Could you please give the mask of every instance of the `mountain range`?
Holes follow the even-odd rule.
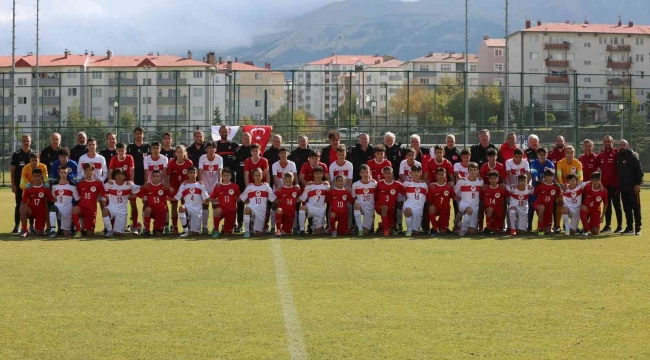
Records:
[[[424,0],[414,1],[370,0],[346,0],[332,3],[310,13],[278,23],[277,31],[254,38],[251,46],[243,48],[222,49],[219,54],[257,63],[270,62],[274,69],[289,69],[298,68],[308,62],[332,55],[334,51],[333,41],[342,36],[336,51],[340,54],[370,54],[391,55],[405,61],[422,56],[431,51],[436,52],[454,51],[461,54],[465,48],[465,3],[461,1]],[[509,5],[509,34],[522,29],[526,19],[544,22],[581,22],[587,19],[592,23],[616,23],[620,16],[625,23],[634,15],[636,24],[650,24],[650,0],[625,0],[624,4],[608,0],[547,0],[524,3],[520,2]],[[468,4],[468,15],[469,53],[477,53],[483,35],[487,34],[494,38],[503,38],[505,34],[505,0],[471,0]]]

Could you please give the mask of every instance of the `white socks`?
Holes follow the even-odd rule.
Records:
[[[271,210],[270,213],[270,218],[269,216],[271,226],[269,227],[274,228],[275,228],[276,222],[276,210]]]
[[[361,210],[354,210],[354,216],[355,220],[358,230],[362,230],[363,229],[363,225],[361,215]]]
[[[509,210],[510,227],[512,230],[516,229],[516,217],[517,211],[512,209]]]
[[[57,213],[55,212],[50,212],[49,214],[50,226],[52,231],[56,231],[57,221]]]
[[[106,216],[108,217],[103,217],[103,220],[105,228],[108,231],[112,231],[112,226],[110,218],[110,216]]]
[[[208,228],[209,210],[210,209],[202,209],[202,223],[203,229],[207,229]]]
[[[180,212],[179,215],[179,219],[184,230],[184,233],[186,233],[190,230],[189,229],[187,221],[187,217],[186,213],[182,212]]]
[[[418,214],[414,212],[412,216],[411,225],[411,230],[414,231],[419,231],[421,226],[422,220],[422,213],[420,213]]]
[[[244,214],[243,220],[244,224],[243,223],[244,231],[245,232],[249,232],[250,223],[251,219],[251,216],[249,215]]]
[[[306,214],[304,210],[299,210],[298,223],[300,230],[301,231],[305,231],[305,228]]]
[[[567,214],[563,214],[562,218],[565,229],[566,232],[570,232],[570,228],[569,215]]]
[[[461,230],[465,231],[468,229],[471,219],[472,215],[466,214],[464,214],[462,218],[462,221]]]
[[[407,232],[412,230],[412,219],[414,218],[406,216],[408,217],[405,217],[406,226]]]

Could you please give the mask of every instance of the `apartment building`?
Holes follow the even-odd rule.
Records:
[[[39,57],[39,74],[35,74],[36,58],[30,54],[18,57],[16,61],[16,120],[26,128],[39,126],[41,119],[44,125],[64,124],[71,110],[77,108],[86,116],[105,122],[107,126],[114,126],[116,117],[126,113],[133,113],[141,125],[162,125],[179,127],[181,132],[208,125],[214,105],[214,65],[201,61],[193,60],[191,50],[185,58],[171,55],[115,55],[109,50],[103,55],[88,54],[74,55],[67,49],[63,55],[45,55]],[[0,61],[0,76],[4,76],[3,87],[5,118],[11,118],[11,61],[3,57]],[[36,88],[37,75],[41,89],[41,96],[37,103]]]
[[[264,121],[264,115],[270,116],[278,110],[287,100],[285,96],[285,74],[280,71],[273,71],[270,64],[265,63],[263,68],[255,66],[253,62],[247,61],[241,64],[236,57],[234,62],[228,60],[224,62],[220,57],[217,63],[219,72],[224,74],[226,83],[225,94],[225,111],[222,111],[228,124],[233,124],[244,118],[251,118],[257,121]],[[265,110],[265,94],[267,110]]]
[[[372,101],[376,101],[376,115],[385,115],[388,103],[392,97],[405,83],[406,77],[403,70],[403,61],[396,59],[392,59],[381,63],[367,66],[364,71],[365,81],[362,85],[361,99],[365,99],[365,107],[369,108]]]
[[[479,47],[478,56],[479,85],[490,85],[503,86],[505,79],[503,72],[505,71],[505,51],[506,43],[505,39],[491,39],[489,35],[484,35],[481,43]]]
[[[614,24],[592,24],[587,21],[583,23],[553,23],[543,24],[540,20],[534,27],[528,19],[525,28],[508,36],[510,67],[511,72],[524,72],[524,88],[532,87],[534,98],[555,109],[573,110],[575,101],[589,103],[594,107],[609,111],[617,111],[623,88],[632,88],[643,105],[647,90],[650,86],[650,78],[644,76],[650,72],[650,26],[635,25],[631,20],[625,24],[620,20]],[[510,87],[519,89],[521,82],[521,76],[510,76]],[[529,91],[524,91],[524,102],[529,102]],[[574,99],[572,95],[578,87],[578,98]],[[515,90],[514,98],[521,98],[520,92]]]
[[[347,86],[343,79],[349,76],[350,72],[368,66],[381,64],[385,61],[394,59],[391,57],[387,58],[377,55],[351,55],[333,54],[328,57],[308,63],[300,68],[296,75],[294,90],[296,95],[295,104],[298,109],[304,109],[310,112],[320,121],[326,121],[338,107],[337,92],[340,99],[341,95],[339,85]],[[352,76],[356,78],[356,72]]]
[[[409,82],[413,85],[439,85],[445,81],[442,79],[447,79],[453,83],[461,83],[463,79],[463,73],[465,70],[465,55],[452,53],[435,53],[431,52],[424,56],[407,62],[402,65],[404,71],[409,71]],[[478,68],[479,64],[478,56],[473,54],[469,54],[467,60],[469,68],[468,77],[468,83],[470,86],[479,84]]]

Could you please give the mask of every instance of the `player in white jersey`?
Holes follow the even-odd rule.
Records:
[[[484,182],[478,177],[479,173],[478,164],[471,162],[468,165],[468,176],[465,178],[460,178],[454,186],[454,191],[457,195],[456,200],[459,201],[459,211],[462,215],[461,228],[459,232],[460,237],[468,233],[472,234],[476,233],[478,218],[478,214],[480,198],[480,192]]]
[[[101,155],[96,152],[96,148],[97,146],[95,138],[89,138],[87,141],[87,146],[88,152],[80,157],[78,164],[78,169],[83,169],[84,164],[89,163],[93,165],[95,169],[94,172],[94,178],[103,182],[105,182],[108,176],[108,170],[105,158]],[[84,176],[80,176],[81,179]]]
[[[469,171],[468,167],[470,162],[471,152],[467,149],[463,149],[460,153],[460,159],[461,161],[453,165],[453,169],[454,175],[456,182],[461,178],[465,178],[469,175]]]
[[[159,142],[156,141],[151,144],[151,154],[144,159],[144,163],[145,177],[149,183],[153,183],[152,175],[153,171],[157,170],[161,172],[164,183],[168,180],[167,174],[167,168],[169,160],[167,157],[160,154],[161,146]]]
[[[76,187],[72,186],[68,181],[67,176],[69,170],[67,166],[63,165],[59,167],[59,183],[52,186],[52,194],[56,199],[55,204],[50,207],[50,224],[51,226],[57,223],[57,219],[61,220],[60,230],[62,230],[65,236],[71,236],[72,217],[73,201],[79,201],[80,197],[77,191]]]
[[[240,200],[246,203],[243,220],[244,224],[244,237],[246,238],[250,237],[249,227],[250,229],[251,215],[253,222],[253,230],[256,236],[264,234],[264,229],[266,222],[267,203],[270,201],[275,201],[276,196],[270,186],[266,183],[262,183],[263,174],[262,169],[256,168],[253,172],[253,183],[249,184],[240,196]]]
[[[337,175],[343,175],[345,179],[345,189],[350,190],[352,185],[353,173],[353,167],[352,163],[346,160],[347,152],[345,145],[339,145],[336,149],[337,160],[330,165],[329,166],[329,172],[330,178],[333,182]]]
[[[518,185],[518,176],[524,174],[527,176],[528,183],[532,179],[529,162],[523,159],[523,151],[517,147],[514,151],[513,158],[506,161],[505,165],[506,171],[506,184],[509,189]]]
[[[533,192],[532,188],[528,183],[528,177],[524,174],[519,174],[517,181],[517,186],[513,189],[509,189],[509,209],[508,213],[510,222],[510,234],[514,236],[518,233],[527,233],[527,221],[529,206],[529,197]]]
[[[203,204],[209,197],[204,186],[196,181],[198,173],[198,169],[194,166],[188,169],[188,180],[181,185],[175,197],[178,200],[184,199],[184,203],[179,209],[179,218],[184,229],[183,234],[180,235],[184,238],[190,236],[190,232],[195,235],[200,233],[202,218],[202,208]]]
[[[313,182],[308,183],[300,197],[300,199],[305,205],[301,206],[299,212],[299,220],[300,236],[305,236],[305,221],[308,217],[313,219],[314,234],[318,235],[322,234],[326,210],[325,201],[330,187],[327,183],[323,181],[324,173],[322,166],[317,166],[313,168],[314,180]]]
[[[215,188],[220,181],[221,171],[223,168],[223,159],[220,155],[216,154],[216,146],[214,142],[210,141],[205,144],[206,154],[200,157],[198,167],[198,178],[204,185],[208,194],[212,194]],[[209,204],[203,204],[202,213],[203,234],[208,234]],[[213,214],[218,206],[216,200],[212,202]]]
[[[135,197],[141,186],[126,181],[126,174],[122,168],[115,168],[111,174],[111,178],[115,180],[103,185],[109,200],[109,204],[102,210],[102,215],[104,224],[106,231],[105,237],[119,236],[124,235],[126,227],[129,200]]]
[[[361,179],[352,185],[351,191],[355,198],[354,211],[354,216],[358,231],[359,236],[369,235],[374,225],[375,209],[375,193],[377,186],[377,182],[370,177],[370,169],[368,165],[364,164],[360,166],[360,175]]]
[[[406,148],[404,155],[405,158],[400,164],[398,175],[399,177],[399,181],[403,183],[412,180],[411,175],[412,167],[416,165],[420,166],[422,169],[422,164],[414,159],[416,154],[414,148]],[[403,206],[405,197],[400,192],[397,199],[396,222],[395,222],[401,229],[402,222]]]
[[[294,181],[297,185],[297,181],[298,175],[296,166],[294,162],[288,159],[289,152],[285,147],[281,147],[278,151],[279,160],[274,163],[271,168],[271,174],[270,174],[273,179],[274,187],[276,190],[280,189],[284,187],[284,174],[289,173],[293,174]]]
[[[427,197],[428,187],[427,183],[422,178],[422,169],[420,165],[414,165],[411,169],[411,175],[412,179],[404,182],[403,185],[406,195],[406,199],[403,206],[407,229],[406,236],[411,236],[415,233],[416,235],[419,234],[426,201]]]
[[[563,198],[564,204],[563,202],[562,216],[565,229],[565,235],[573,235],[576,233],[580,219],[580,211],[582,204],[582,194],[586,185],[591,184],[590,182],[578,183],[577,176],[574,174],[569,174],[567,177],[568,186],[565,184],[562,185]]]

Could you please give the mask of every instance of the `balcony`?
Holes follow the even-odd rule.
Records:
[[[61,118],[59,117],[61,116],[53,115],[46,115],[44,116],[43,117],[43,122],[48,123],[59,122]]]
[[[401,81],[403,80],[403,76],[401,75],[390,75],[389,77],[389,81]]]
[[[610,68],[623,68],[627,69],[631,68],[631,61],[613,61],[609,60],[607,63],[607,67]]]
[[[138,98],[136,97],[119,97],[118,100],[120,106],[128,106],[126,105],[137,106],[138,104]],[[108,103],[110,107],[112,107],[115,100],[115,97],[110,97]]]
[[[41,77],[39,80],[39,86],[41,87],[50,86],[60,86],[60,78],[56,77]],[[32,84],[35,85],[35,83],[36,79],[32,79]]]
[[[554,60],[546,59],[545,62],[548,67],[562,67],[566,68],[569,67],[569,61],[567,60]]]
[[[569,83],[569,79],[568,75],[564,75],[560,76],[546,76],[545,78],[545,82],[548,83]]]
[[[563,43],[546,43],[544,44],[544,48],[548,50],[553,49],[565,49],[567,50],[571,48],[571,43],[565,42],[561,42]]]
[[[179,113],[177,117],[177,119],[175,115],[158,115],[155,117],[156,121],[177,121],[175,120],[181,121],[185,121],[187,120],[187,116],[185,114],[181,114]]]
[[[183,96],[181,97],[157,97],[157,101],[156,99],[158,105],[175,105],[177,102],[177,98],[178,100],[178,104],[185,104],[187,100],[187,96]]]
[[[553,100],[563,101],[567,101],[570,99],[570,95],[568,94],[546,94],[546,100],[552,101]]]
[[[614,77],[616,78],[611,78],[607,79],[607,85],[614,86],[621,86],[630,85],[631,82],[629,78],[622,78]]]
[[[138,86],[138,80],[136,79],[129,79],[123,78],[121,79],[109,79],[109,85],[112,86],[119,86],[117,85],[124,86]]]
[[[621,99],[621,96],[617,94],[608,94],[608,100],[617,100]]]
[[[630,52],[631,50],[631,45],[607,45],[607,51],[612,52]]]
[[[32,105],[59,105],[60,103],[60,98],[58,97],[41,97],[37,104],[37,98],[35,97],[31,97]]]
[[[178,84],[179,86],[188,84],[186,79],[178,78],[179,79],[170,78],[164,79],[166,78],[158,78],[156,81],[156,85],[159,86],[175,86]],[[137,86],[137,82],[136,80],[136,84]]]
[[[12,74],[4,73],[2,74],[0,74],[0,84],[2,84],[2,87],[11,87],[13,84],[13,78]]]

